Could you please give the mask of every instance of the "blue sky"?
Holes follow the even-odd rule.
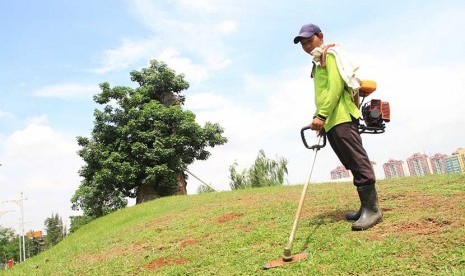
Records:
[[[312,153],[303,148],[299,134],[300,128],[309,123],[314,110],[312,81],[309,77],[311,60],[292,40],[303,24],[313,22],[322,28],[326,42],[340,42],[359,64],[361,77],[378,81],[378,90],[373,96],[390,102],[392,116],[385,135],[364,136],[364,143],[371,159],[380,165],[391,158],[404,160],[418,151],[430,155],[440,152],[448,154],[465,145],[464,111],[465,65],[463,51],[465,47],[465,4],[461,1],[240,1],[186,0],[158,1],[139,0],[135,1],[19,1],[0,1],[0,62],[0,202],[18,198],[24,191],[26,229],[42,229],[44,220],[53,213],[59,213],[66,222],[69,215],[78,214],[70,209],[70,199],[80,182],[77,171],[83,163],[77,155],[76,136],[89,136],[93,123],[93,110],[97,107],[91,97],[99,92],[98,84],[107,81],[112,85],[131,85],[129,71],[146,67],[151,58],[166,62],[179,73],[184,73],[190,84],[185,107],[195,112],[199,123],[216,122],[223,125],[229,144],[213,149],[209,160],[194,163],[189,170],[219,190],[229,190],[229,166],[236,160],[242,168],[250,166],[261,148],[269,157],[282,156],[289,160],[289,184],[304,183],[312,160]],[[318,154],[313,181],[321,182],[330,179],[330,171],[341,164],[328,146]],[[0,216],[0,225],[18,229],[18,207],[8,203],[0,203],[0,210],[16,210]],[[199,183],[192,177],[188,183],[188,193],[194,193]]]

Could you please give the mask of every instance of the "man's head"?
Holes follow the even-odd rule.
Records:
[[[316,25],[312,24],[306,24],[301,27],[299,34],[294,39],[294,43],[296,44],[300,42],[304,51],[308,53],[309,54],[317,47],[321,46],[323,42],[323,35],[320,28]]]
[[[321,29],[316,25],[312,24],[306,24],[302,26],[298,35],[294,38],[294,42],[295,44],[299,43],[302,38],[309,38],[316,34],[321,33]]]

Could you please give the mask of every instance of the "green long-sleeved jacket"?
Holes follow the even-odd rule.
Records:
[[[328,53],[326,57],[326,68],[322,68],[320,65],[316,66],[314,73],[314,79],[315,101],[316,109],[315,116],[325,119],[325,123],[324,127],[326,132],[327,132],[336,125],[351,121],[351,116],[357,119],[361,117],[361,112],[355,104],[351,94],[345,86],[344,81],[340,75],[334,55]]]

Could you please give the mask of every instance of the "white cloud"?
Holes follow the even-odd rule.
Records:
[[[15,118],[15,115],[13,113],[6,111],[0,110],[0,119],[10,120]]]
[[[184,8],[182,9],[190,10],[198,12],[207,13],[211,13],[217,11],[218,11],[219,7],[218,5],[218,1],[210,0],[199,0],[195,1],[185,0],[178,0],[178,6]]]
[[[410,65],[431,66],[435,64],[462,63],[464,59],[462,52],[465,39],[457,27],[465,25],[465,18],[463,14],[465,10],[465,4],[451,1],[442,3],[430,2],[419,5],[412,3],[403,3],[404,8],[400,9],[395,13],[390,12],[383,17],[357,26],[353,30],[345,32],[341,35],[348,37],[342,38],[351,49],[362,52],[376,52],[377,56],[387,60],[391,63],[397,59]],[[416,12],[411,12],[413,7]]]
[[[115,48],[104,51],[100,67],[89,70],[95,73],[104,74],[113,71],[123,70],[132,65],[136,62],[147,59],[147,57],[153,56],[156,52],[157,46],[157,41],[153,39],[150,39],[138,41],[133,41],[125,39],[120,46]]]
[[[27,119],[27,124],[30,125],[34,126],[35,125],[46,125],[48,122],[48,116],[46,115],[39,115],[41,116],[37,116],[30,118]]]
[[[220,109],[225,106],[230,106],[233,104],[228,99],[223,96],[219,94],[215,93],[201,92],[203,93],[198,93],[188,97],[188,106],[190,109],[199,110],[213,110],[218,108]]]
[[[31,119],[29,125],[22,130],[18,130],[11,134],[5,142],[6,152],[6,157],[9,161],[8,163],[16,165],[29,164],[42,164],[45,158],[56,157],[57,160],[68,154],[70,150],[76,150],[76,145],[71,146],[64,138],[62,134],[54,131],[50,126],[46,125],[47,118],[44,116],[40,116]]]
[[[106,73],[118,70],[126,69],[131,66],[136,67],[150,59],[155,58],[165,62],[178,72],[185,74],[190,81],[202,81],[208,78],[211,72],[222,70],[231,64],[231,60],[226,55],[228,48],[222,41],[224,37],[233,33],[237,30],[237,25],[234,20],[224,20],[217,12],[225,9],[224,5],[219,5],[214,1],[181,1],[169,3],[165,3],[142,0],[129,2],[131,9],[134,13],[136,18],[152,32],[150,38],[134,41],[126,39],[116,48],[104,51],[100,67],[90,70],[95,73]],[[208,18],[203,15],[212,12]],[[171,9],[170,13],[165,11]]]
[[[204,66],[197,65],[192,63],[191,59],[185,58],[182,57],[179,52],[173,49],[167,49],[155,58],[166,63],[177,72],[184,73],[189,80],[201,81],[206,79],[208,75],[208,69]]]
[[[33,91],[32,95],[39,97],[50,98],[71,99],[76,98],[83,99],[96,94],[100,91],[98,85],[86,85],[74,83],[65,83],[63,84],[57,84],[44,87]]]
[[[227,21],[223,21],[218,24],[218,29],[220,32],[221,33],[226,34],[230,34],[236,31],[237,29],[237,24],[235,21],[229,20],[225,20]]]

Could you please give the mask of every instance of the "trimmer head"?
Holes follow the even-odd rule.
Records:
[[[278,259],[274,260],[264,264],[263,267],[264,269],[268,269],[292,263],[305,259],[309,257],[309,255],[307,252],[303,252],[295,255],[293,255],[289,258],[290,257],[282,257]]]

